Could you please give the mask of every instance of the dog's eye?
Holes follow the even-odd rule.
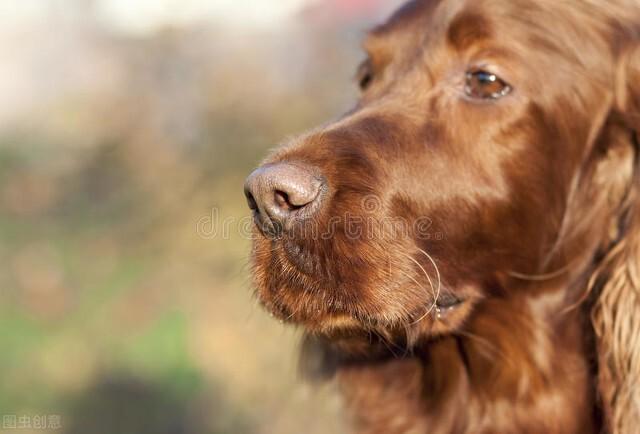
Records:
[[[373,80],[374,77],[371,62],[370,60],[365,60],[358,68],[356,75],[356,79],[358,83],[359,88],[363,91],[367,89]]]
[[[465,93],[472,98],[488,100],[486,99],[498,99],[508,94],[512,90],[511,86],[495,74],[482,70],[474,70],[466,73]]]

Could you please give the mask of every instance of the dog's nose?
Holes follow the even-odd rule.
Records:
[[[299,164],[285,163],[276,163],[262,166],[250,174],[245,183],[244,189],[248,204],[254,214],[254,218],[264,232],[270,235],[278,235],[284,230],[288,229],[292,221],[309,217],[319,208],[320,197],[325,185],[324,179],[309,168]]]

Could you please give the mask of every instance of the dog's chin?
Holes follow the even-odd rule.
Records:
[[[322,309],[315,309],[306,313],[298,306],[289,306],[275,305],[272,299],[263,299],[262,303],[269,312],[283,323],[298,327],[308,335],[316,337],[334,350],[350,358],[369,358],[391,353],[410,353],[413,346],[420,342],[455,333],[472,313],[475,302],[471,300],[465,300],[455,304],[440,307],[434,304],[416,307],[413,314],[406,318],[394,319],[361,311],[357,314],[342,312],[332,312]]]
[[[327,337],[332,337],[337,339],[361,332],[367,328],[366,324],[367,320],[363,318],[359,319],[352,315],[342,312],[329,311],[326,307],[320,307],[320,302],[316,307],[309,309],[305,309],[301,306],[287,305],[278,300],[278,296],[265,295],[263,291],[258,291],[258,298],[264,309],[268,311],[271,316],[276,318],[283,323],[299,327],[310,333]]]

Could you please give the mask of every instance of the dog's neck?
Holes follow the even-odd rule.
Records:
[[[594,424],[594,394],[592,387],[593,374],[589,359],[590,350],[580,309],[571,309],[571,301],[566,298],[566,288],[557,287],[522,296],[500,299],[488,299],[478,305],[464,326],[457,332],[448,336],[420,341],[410,355],[399,356],[397,350],[388,356],[336,362],[336,373],[358,432],[391,434],[410,432],[453,433],[568,432],[590,433]]]

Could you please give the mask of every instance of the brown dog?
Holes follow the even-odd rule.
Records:
[[[368,35],[365,45],[368,57],[359,70],[362,95],[355,108],[338,122],[319,128],[282,147],[246,180],[246,193],[257,224],[252,257],[257,293],[263,305],[281,318],[306,328],[308,348],[320,352],[341,381],[358,433],[640,433],[640,169],[637,134],[640,127],[640,3],[636,0],[413,0]]]

